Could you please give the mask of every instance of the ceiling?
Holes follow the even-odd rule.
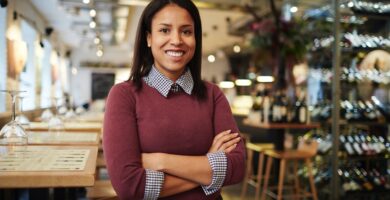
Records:
[[[88,60],[96,61],[97,57],[97,51],[101,50],[105,54],[99,57],[100,61],[109,62],[113,60],[118,61],[118,59],[113,59],[108,52],[113,52],[119,58],[124,58],[123,62],[127,62],[133,51],[132,47],[134,43],[135,34],[139,18],[148,0],[44,0],[30,0],[37,9],[48,20],[48,24],[53,27],[60,40],[64,42],[71,51],[83,55],[82,60]],[[245,25],[248,21],[253,20],[253,16],[248,11],[248,7],[259,15],[269,13],[270,7],[268,0],[194,0],[200,10],[202,20],[203,36],[203,54],[214,53],[220,49],[232,46],[237,43],[242,43],[245,39],[243,34],[229,34],[232,30]],[[327,0],[301,0],[299,3],[305,6],[322,2]],[[96,12],[96,17],[91,17],[90,12],[93,8]],[[280,6],[283,0],[275,0],[278,7]],[[284,1],[296,3],[299,1],[293,0],[284,0]],[[90,24],[96,22],[95,27],[90,27]],[[119,56],[122,54],[127,56]]]

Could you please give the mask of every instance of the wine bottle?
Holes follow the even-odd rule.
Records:
[[[366,138],[363,132],[361,130],[359,133],[360,141],[362,142],[361,146],[363,151],[364,151],[364,154],[369,155],[370,153],[370,149],[366,141]]]
[[[353,143],[354,150],[359,154],[357,155],[362,155],[364,152],[361,147],[361,143],[363,142],[361,142],[359,137],[357,137],[359,136],[355,134],[354,136],[351,136],[351,138],[353,137],[354,142]]]
[[[340,138],[340,141],[348,155],[354,155],[355,153],[352,146],[347,140],[344,135],[340,135],[339,140]]]
[[[353,148],[354,152],[356,152],[358,155],[362,155],[363,153],[363,152],[360,147],[358,142],[354,140],[354,138],[350,135],[348,135],[347,138],[348,142],[350,143]]]
[[[272,106],[272,122],[281,122],[282,108],[280,97],[280,93],[278,90],[275,94],[274,99]]]
[[[269,118],[270,120],[271,106],[270,98],[267,94],[264,98],[263,107],[263,116],[262,118],[264,123],[266,123],[266,124],[270,122]]]
[[[293,121],[301,123],[306,123],[307,121],[307,107],[305,101],[305,95],[306,94],[302,93],[297,101],[295,105],[295,120]]]
[[[283,92],[280,97],[281,99],[280,98],[281,114],[281,121],[284,122],[288,122],[288,101],[286,96]]]
[[[375,108],[373,104],[369,101],[366,101],[364,102],[366,106],[366,115],[368,119],[374,121],[378,120],[378,118],[380,115],[379,111],[376,109]]]
[[[344,100],[343,103],[343,104],[345,108],[345,116],[344,118],[349,121],[352,120],[353,120],[354,115],[353,114],[353,106],[348,100]]]
[[[374,96],[371,97],[373,103],[377,106],[376,107],[379,111],[386,119],[386,121],[390,121],[390,113],[389,109],[386,108],[379,100],[379,99]]]

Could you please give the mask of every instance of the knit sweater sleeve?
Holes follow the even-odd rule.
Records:
[[[148,196],[144,190],[149,188],[147,183],[148,175],[142,165],[142,158],[137,129],[135,92],[133,87],[127,83],[123,83],[114,86],[110,91],[106,103],[103,131],[103,143],[104,153],[107,165],[108,172],[113,186],[117,194],[120,199],[142,199],[145,195]],[[157,188],[158,193],[161,188]]]
[[[214,132],[217,134],[223,131],[230,129],[232,133],[239,132],[231,111],[230,106],[225,96],[221,90],[216,86],[213,87],[214,108],[214,112],[213,116],[214,118]],[[242,138],[234,150],[226,155],[227,157],[227,167],[226,176],[224,181],[224,185],[230,185],[238,183],[242,181],[244,177],[245,171],[245,165],[246,153],[245,148],[244,141]]]

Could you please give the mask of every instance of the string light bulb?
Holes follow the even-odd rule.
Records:
[[[92,17],[96,17],[97,12],[96,11],[95,9],[91,9],[89,12],[89,15]]]

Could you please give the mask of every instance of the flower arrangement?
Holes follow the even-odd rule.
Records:
[[[255,64],[261,66],[271,66],[272,68],[273,75],[276,79],[276,83],[274,85],[275,89],[282,89],[288,87],[288,83],[296,84],[295,83],[292,71],[295,64],[302,63],[305,59],[306,54],[310,43],[306,28],[306,24],[302,21],[287,21],[279,20],[279,18],[273,17],[267,17],[252,23],[250,26],[253,36],[251,40],[251,46],[253,49]]]
[[[306,24],[302,21],[280,21],[278,30],[277,25],[272,18],[267,18],[260,21],[252,23],[250,26],[250,28],[254,34],[251,40],[251,45],[255,51],[270,51],[274,56],[280,54],[287,59],[292,59],[293,63],[298,63],[304,60],[305,55],[308,49],[309,39],[306,35]]]

